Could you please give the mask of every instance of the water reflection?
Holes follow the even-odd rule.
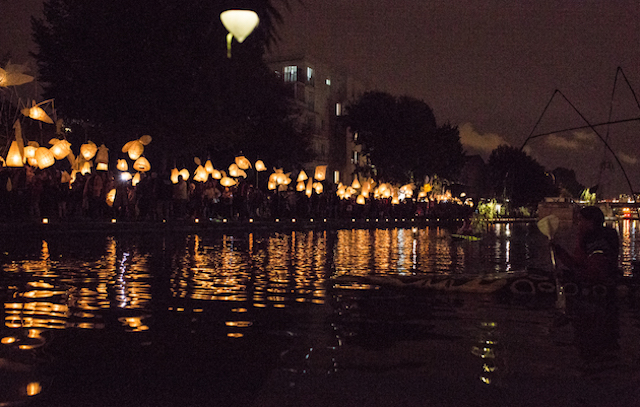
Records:
[[[473,357],[473,374],[484,384],[493,384],[501,373],[497,359],[506,340],[499,337],[496,319],[481,317],[473,330],[460,332],[455,324],[476,323],[475,316],[462,318],[454,300],[423,296],[409,297],[403,293],[384,292],[368,284],[334,284],[331,277],[345,275],[483,274],[519,270],[532,265],[548,268],[549,258],[545,238],[527,224],[497,224],[490,227],[482,241],[453,241],[445,228],[319,230],[265,233],[206,234],[50,239],[6,243],[0,267],[0,299],[3,323],[0,329],[0,359],[15,361],[30,372],[41,362],[38,352],[47,346],[54,332],[86,332],[98,345],[104,338],[116,337],[132,348],[130,354],[164,354],[166,348],[187,360],[203,355],[203,362],[217,358],[216,349],[230,347],[229,356],[266,343],[260,357],[272,356],[266,350],[273,350],[279,363],[290,372],[289,382],[300,382],[300,375],[331,375],[344,370],[377,371],[387,369],[421,368],[430,364],[431,354],[452,352],[445,344],[467,338],[463,349],[446,357],[461,365],[457,357]],[[617,225],[621,238],[621,265],[628,276],[636,259],[637,221],[625,220]],[[12,386],[25,398],[44,392],[48,378],[29,373]],[[428,340],[433,349],[421,349],[419,355],[402,353],[398,344]],[[383,350],[393,356],[394,363],[376,356]],[[3,363],[0,374],[13,368]],[[203,350],[204,344],[216,343],[212,349]]]

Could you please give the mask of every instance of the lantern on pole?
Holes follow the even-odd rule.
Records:
[[[85,160],[90,160],[96,155],[98,148],[95,143],[91,142],[93,141],[89,141],[86,143],[81,145],[80,150],[81,155],[82,155]]]
[[[229,32],[226,37],[227,45],[227,57],[231,59],[231,47],[232,39],[235,37],[238,43],[242,43],[251,33],[259,23],[259,18],[256,12],[249,10],[232,9],[224,11],[220,14],[220,19],[226,29]]]
[[[47,103],[52,101],[53,99],[45,101],[36,104],[35,100],[32,100],[32,106],[21,109],[22,114],[35,120],[41,121],[49,124],[53,124],[53,121],[40,106]]]
[[[256,171],[260,172],[265,171],[267,169],[263,161],[262,160],[258,160],[257,162],[256,160],[255,167]]]
[[[243,156],[239,156],[235,158],[235,162],[239,169],[246,170],[250,168],[251,168],[251,164],[249,160],[245,157]]]
[[[109,160],[108,153],[109,149],[103,144],[101,144],[101,145],[98,149],[95,159],[96,163],[103,163],[107,164]]]
[[[35,159],[37,163],[37,166],[41,169],[47,168],[51,166],[55,163],[55,158],[52,152],[48,148],[44,147],[40,147],[36,149],[35,155]]]
[[[326,173],[327,165],[321,165],[316,167],[314,177],[317,181],[324,181],[326,177]]]
[[[5,162],[7,167],[23,167],[23,159],[19,149],[17,141],[13,140],[11,143]]]
[[[214,168],[212,164],[211,160],[207,160],[205,163],[204,168],[208,174],[212,175],[214,171]]]
[[[23,65],[13,64],[8,63],[4,69],[0,67],[0,87],[18,86],[23,84],[28,83],[34,80],[33,76],[22,73],[27,70],[27,67]]]
[[[49,141],[52,146],[50,149],[54,156],[57,160],[61,160],[68,156],[71,151],[71,145],[68,141],[63,139],[61,140],[54,138]]]
[[[297,180],[297,182],[305,181],[309,178],[308,177],[304,170],[301,170],[298,175]]]
[[[144,157],[140,157],[134,162],[133,167],[133,169],[140,172],[146,172],[150,170],[151,166],[148,160]]]
[[[128,164],[126,160],[124,159],[118,159],[117,162],[116,168],[121,171],[127,171],[128,169]]]

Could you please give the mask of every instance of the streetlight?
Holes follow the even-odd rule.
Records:
[[[238,42],[241,43],[248,37],[259,23],[259,18],[256,12],[249,10],[232,9],[224,11],[220,14],[220,19],[225,27],[229,32],[226,37],[227,41],[227,57],[231,59],[231,43],[234,36]]]

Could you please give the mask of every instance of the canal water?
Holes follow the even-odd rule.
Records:
[[[445,293],[372,284],[356,277],[371,275],[394,277],[423,275],[506,276],[528,270],[551,271],[547,241],[532,223],[493,224],[479,241],[455,240],[444,227],[275,231],[201,231],[194,233],[63,234],[40,237],[0,237],[0,300],[3,323],[0,327],[0,405],[69,406],[625,406],[639,405],[640,326],[635,306],[624,306],[621,312],[621,351],[618,359],[600,371],[585,373],[572,346],[570,327],[555,327],[552,298]],[[621,237],[621,268],[631,277],[639,238],[637,221],[621,221],[615,225]],[[568,226],[558,237],[570,244]]]

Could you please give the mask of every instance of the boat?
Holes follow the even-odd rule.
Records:
[[[457,233],[453,233],[450,235],[452,239],[457,240],[459,240],[478,241],[482,239],[482,236],[478,234],[469,234]]]

